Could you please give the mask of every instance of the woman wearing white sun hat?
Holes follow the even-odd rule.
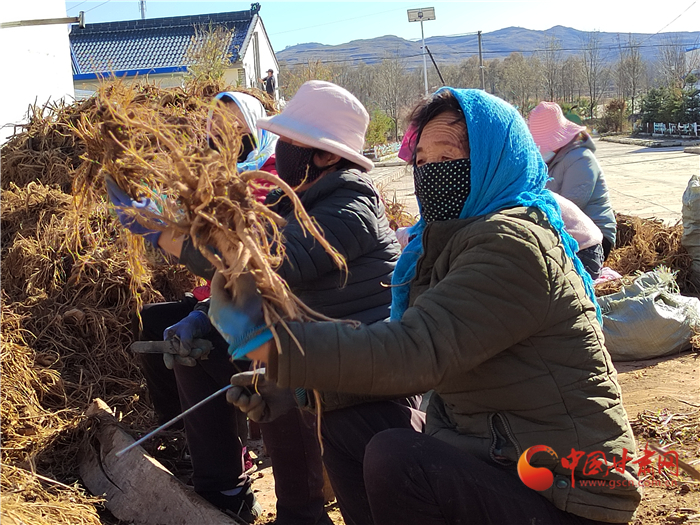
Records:
[[[569,199],[591,218],[603,234],[604,259],[607,257],[616,240],[616,221],[602,169],[595,156],[596,146],[584,127],[567,120],[558,104],[551,102],[542,101],[530,114],[528,124],[530,131],[541,154],[548,166],[550,179],[547,184],[548,189]]]
[[[390,313],[391,293],[390,283],[401,249],[389,225],[381,198],[366,172],[372,169],[373,163],[361,154],[370,117],[358,99],[346,90],[329,82],[310,81],[302,85],[281,114],[257,120],[257,127],[280,136],[275,150],[277,175],[294,188],[308,213],[321,229],[325,237],[344,257],[348,268],[347,272],[340,270],[324,250],[301,228],[289,200],[278,190],[268,194],[267,204],[289,222],[283,229],[285,259],[277,273],[286,280],[292,291],[311,308],[329,317],[370,323],[387,319]],[[364,484],[360,483],[365,446],[375,434],[390,428],[421,429],[425,416],[417,410],[421,396],[398,399],[322,392],[322,426],[325,464],[345,521],[349,525],[361,525],[372,521]],[[266,406],[248,415],[264,423],[277,415],[276,407]],[[315,409],[313,397],[301,388],[295,392],[297,403],[303,407]],[[274,385],[262,380],[256,386],[269,397]]]

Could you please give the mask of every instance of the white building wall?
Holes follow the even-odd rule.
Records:
[[[70,102],[74,94],[68,33],[69,25],[55,25],[35,26],[0,29],[0,69],[1,73],[0,90],[0,144],[14,133],[14,124],[26,121],[28,107],[36,102],[41,105],[50,100],[56,100],[67,97]],[[18,2],[4,0],[0,9],[0,22],[6,22],[23,20],[67,17],[65,0],[27,0]]]
[[[276,92],[276,98],[279,98],[278,80],[279,66],[273,49],[268,37],[261,18],[257,15],[254,21],[253,32],[249,34],[245,47],[244,55],[242,60],[245,73],[245,87],[255,87],[263,89],[263,84],[258,80],[267,76],[267,69],[273,69],[277,87]],[[260,77],[256,76],[256,61],[254,39],[253,33],[257,35]]]

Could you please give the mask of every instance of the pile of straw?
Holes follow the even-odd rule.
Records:
[[[385,210],[390,226],[394,231],[400,228],[412,226],[418,221],[419,217],[411,214],[408,210],[406,204],[397,200],[396,191],[390,198],[385,188],[380,187],[379,189],[385,208]]]
[[[634,276],[654,269],[662,265],[677,273],[676,278],[681,293],[696,293],[697,291],[689,279],[692,259],[682,244],[683,225],[679,223],[673,226],[667,226],[660,220],[643,219],[635,216],[617,214],[617,242],[605,264],[623,276],[622,280],[604,283],[596,286],[597,296],[605,295],[619,291],[624,283],[629,283]]]
[[[2,521],[7,523],[98,524],[99,498],[88,497],[77,484],[77,455],[82,441],[89,436],[90,423],[82,413],[92,399],[99,396],[115,409],[123,424],[138,432],[151,429],[157,423],[149,403],[144,398],[146,385],[127,348],[131,340],[132,315],[138,303],[178,299],[199,282],[183,268],[171,264],[153,252],[145,253],[139,268],[134,266],[130,239],[125,233],[102,194],[89,207],[77,206],[69,190],[76,178],[86,180],[100,171],[92,160],[79,158],[89,154],[88,144],[73,129],[81,123],[98,121],[102,116],[94,98],[84,102],[33,108],[25,128],[2,146],[1,236],[2,240],[1,263],[3,267],[0,353],[2,370],[1,414],[2,422]],[[180,116],[186,128],[190,107],[199,107],[221,88],[217,86],[192,86],[184,89],[164,90],[147,84],[132,90],[145,107],[153,108],[156,101]]]

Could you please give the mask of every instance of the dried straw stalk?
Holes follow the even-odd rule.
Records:
[[[273,174],[258,171],[239,174],[235,168],[241,145],[241,126],[222,106],[214,108],[220,154],[206,147],[206,115],[211,107],[208,103],[193,101],[190,112],[200,118],[180,117],[137,102],[132,90],[119,83],[101,87],[97,98],[98,120],[83,119],[77,130],[85,142],[92,161],[99,164],[101,174],[110,175],[132,198],[151,198],[162,211],[157,216],[146,210],[127,210],[137,221],[154,229],[167,230],[175,236],[189,235],[203,254],[226,278],[226,286],[235,295],[237,281],[242,274],[251,273],[263,297],[265,319],[270,327],[288,320],[311,320],[324,318],[301,303],[274,270],[282,262],[284,254],[279,229],[285,223],[282,218],[254,199],[253,192],[262,179],[279,187],[292,202],[299,221],[328,253],[339,267],[345,268],[344,260],[330,245],[303,208],[293,189]],[[102,191],[100,178],[77,177],[74,186],[79,205],[84,206],[96,200],[96,195]],[[142,249],[135,244],[132,251],[138,252]]]

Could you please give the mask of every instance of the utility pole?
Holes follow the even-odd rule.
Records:
[[[139,6],[142,20],[145,20],[146,16],[145,14],[146,10],[146,0],[139,0]]]
[[[485,90],[485,83],[484,70],[482,54],[482,39],[481,37],[482,31],[478,31],[478,38],[479,58],[480,80],[482,90]]]
[[[424,77],[425,95],[428,95],[428,87],[427,70],[426,49],[424,36],[423,23],[423,19],[420,22],[421,27],[422,43],[422,54],[424,70]]]
[[[435,12],[434,8],[423,8],[421,9],[412,9],[407,11],[409,22],[414,22],[419,21],[421,25],[422,52],[423,60],[424,78],[425,94],[428,95],[427,63],[427,57],[423,25],[423,21],[435,20]]]

